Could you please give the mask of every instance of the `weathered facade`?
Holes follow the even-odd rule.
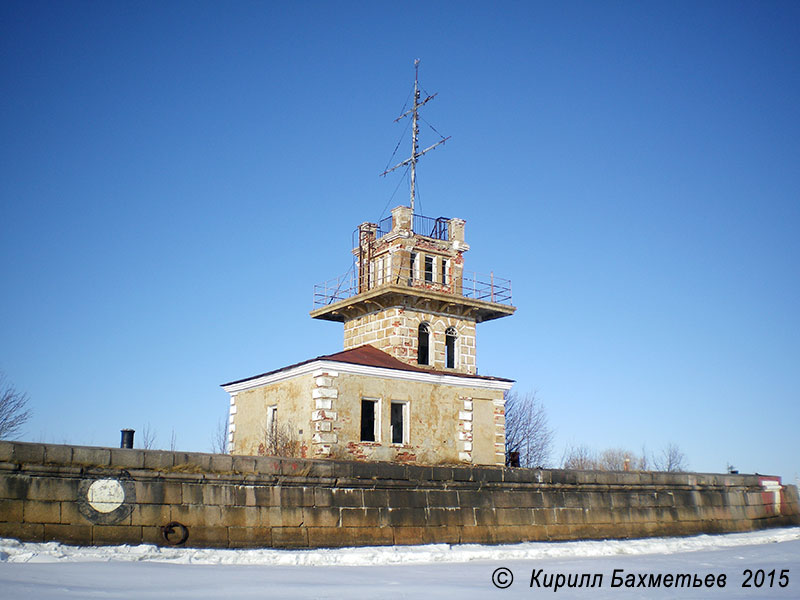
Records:
[[[231,453],[444,464],[461,464],[504,465],[505,447],[503,394],[512,386],[512,380],[477,375],[476,324],[512,314],[510,281],[465,274],[463,255],[469,248],[464,239],[464,220],[414,216],[409,207],[395,207],[391,217],[379,223],[362,223],[354,234],[354,266],[352,279],[341,279],[316,287],[314,318],[344,323],[344,351],[222,385],[232,397],[229,440]]]
[[[443,371],[473,374],[477,372],[476,324],[513,314],[510,282],[493,275],[482,276],[464,271],[464,253],[470,248],[465,239],[465,223],[462,219],[430,218],[413,214],[409,207],[401,206],[392,210],[392,216],[379,224],[361,223],[354,235],[354,274],[349,281],[340,279],[315,287],[315,303],[320,306],[310,313],[313,318],[343,322],[344,328],[344,348],[349,349],[365,344],[372,345],[407,363]]]
[[[279,454],[315,458],[340,458],[432,464],[445,463],[503,464],[505,452],[503,394],[513,383],[505,379],[433,372],[406,364],[368,345],[224,385],[232,400],[232,453],[253,455]]]

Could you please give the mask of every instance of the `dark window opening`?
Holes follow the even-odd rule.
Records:
[[[415,269],[416,267],[416,263],[417,255],[413,251],[410,255],[410,263],[409,272],[408,285],[412,285],[416,277]]]
[[[394,444],[401,444],[405,443],[404,434],[404,403],[391,403],[391,442]]]
[[[434,264],[434,257],[430,256],[425,256],[425,262],[424,260],[425,265],[424,278],[426,282],[433,282]]]
[[[453,328],[448,328],[445,335],[446,343],[446,368],[455,368],[455,351],[456,333]]]
[[[441,283],[445,285],[447,284],[447,260],[443,258],[441,260]]]
[[[425,322],[419,325],[418,334],[418,364],[425,365],[429,365],[429,345],[430,331],[429,327]]]
[[[361,441],[375,442],[375,408],[376,402],[372,400],[362,400],[361,413]]]

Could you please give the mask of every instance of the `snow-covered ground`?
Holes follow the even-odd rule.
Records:
[[[211,550],[160,548],[155,546],[73,547],[55,543],[35,544],[0,539],[0,599],[101,598],[237,599],[308,598],[457,598],[463,600],[491,597],[526,598],[553,594],[553,587],[541,587],[563,575],[563,581],[588,583],[590,574],[602,574],[602,583],[596,587],[562,588],[556,592],[560,598],[800,598],[800,528],[786,528],[753,533],[619,541],[592,541],[553,543],[530,543],[500,546],[448,545],[354,548],[298,551],[274,550]],[[623,569],[622,578],[632,573],[639,584],[639,575],[678,574],[726,576],[726,587],[612,587],[615,569]],[[514,581],[507,589],[498,589],[492,582],[493,573],[500,583],[510,582],[508,573],[497,569],[509,569]],[[753,573],[750,587],[742,587],[749,568]],[[539,572],[534,585],[530,587],[532,573]]]

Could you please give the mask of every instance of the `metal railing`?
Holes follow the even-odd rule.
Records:
[[[487,275],[473,272],[465,272],[462,277],[460,290],[450,282],[446,283],[436,282],[424,277],[420,278],[412,277],[387,278],[380,283],[370,282],[367,289],[378,288],[386,284],[393,283],[415,288],[432,290],[456,295],[471,299],[508,305],[512,303],[511,280],[498,277],[491,273]],[[351,271],[344,276],[315,285],[313,302],[315,307],[326,306],[354,296],[358,293],[358,279],[355,272]]]
[[[447,241],[449,238],[449,218],[445,217],[432,218],[421,215],[414,214],[412,220],[412,231],[416,234],[435,239]],[[376,234],[377,239],[391,232],[392,228],[392,217],[390,216],[383,219],[379,222]]]
[[[413,217],[413,233],[436,239],[448,241],[448,227],[449,219],[445,217],[440,217],[436,219],[415,214]]]
[[[357,279],[355,273],[351,270],[346,275],[318,284],[314,284],[314,293],[313,302],[315,307],[328,305],[354,296],[357,292]]]
[[[511,305],[512,295],[511,284],[511,280],[498,277],[491,273],[488,275],[480,274],[473,272],[464,272],[462,282],[462,296],[478,300]]]

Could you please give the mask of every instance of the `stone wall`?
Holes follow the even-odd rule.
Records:
[[[375,311],[349,320],[344,323],[344,349],[348,350],[365,344],[369,344],[409,364],[417,366],[418,346],[418,327],[423,322],[429,323],[431,329],[430,344],[430,366],[441,371],[446,371],[446,331],[451,327],[457,332],[455,368],[450,371],[472,374],[476,374],[476,324],[474,319],[460,318],[451,315],[433,314],[427,311],[419,311],[408,308],[397,307]]]
[[[75,544],[170,544],[189,534],[183,544],[195,547],[306,547],[438,543],[509,543],[532,540],[600,539],[738,531],[800,523],[797,489],[754,475],[622,473],[456,466],[426,467],[400,464],[290,459],[0,442],[0,536],[32,541],[57,541]]]

